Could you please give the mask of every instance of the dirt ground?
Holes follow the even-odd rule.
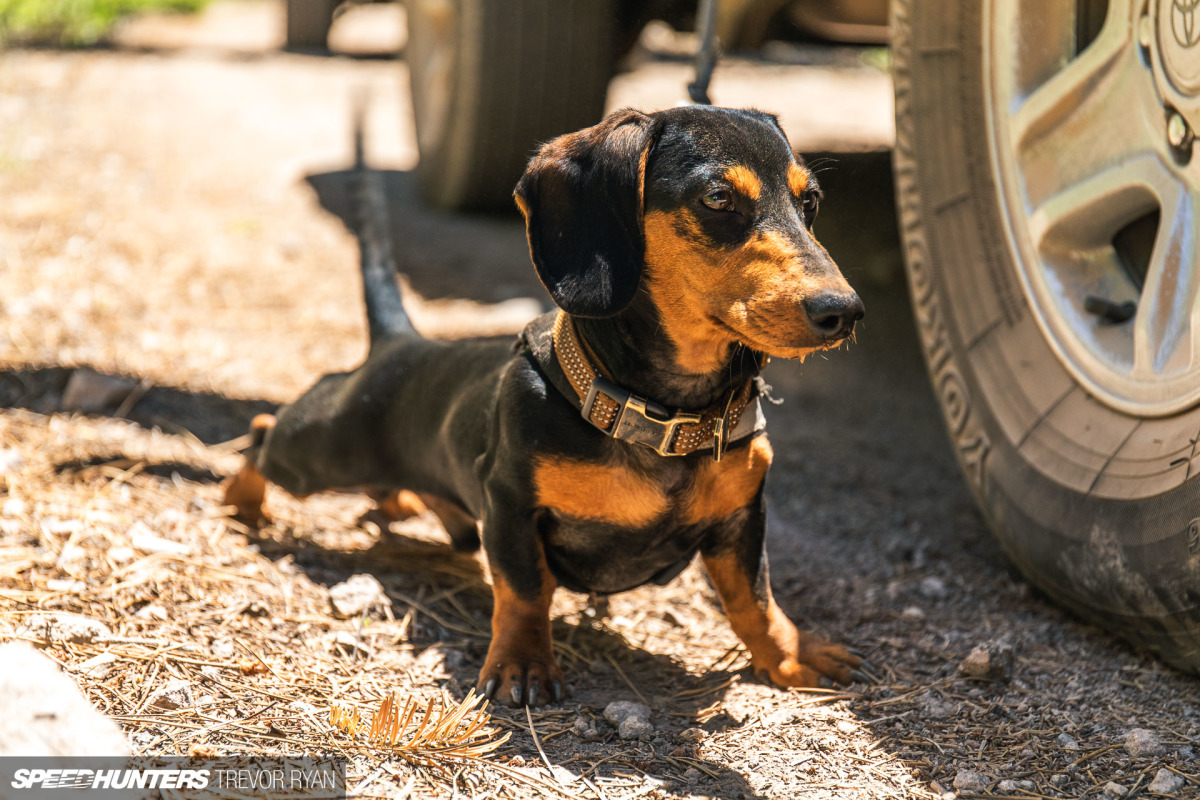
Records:
[[[275,525],[248,531],[222,514],[218,481],[238,467],[237,444],[252,416],[293,398],[322,373],[352,367],[366,350],[353,239],[340,220],[354,91],[371,91],[370,158],[385,173],[402,269],[417,326],[432,336],[514,333],[544,305],[515,216],[459,218],[421,208],[410,175],[415,155],[403,65],[376,55],[404,41],[396,7],[362,9],[338,23],[332,57],[279,52],[277,3],[218,2],[202,20],[147,19],[123,29],[114,48],[79,52],[14,50],[0,56],[0,638],[33,641],[73,676],[96,707],[120,723],[138,755],[316,753],[349,757],[352,794],[371,797],[821,798],[1038,797],[1200,797],[1200,686],[1050,605],[1013,572],[987,531],[952,461],[911,327],[890,203],[886,77],[867,68],[738,62],[716,77],[716,99],[779,108],[818,168],[827,197],[817,231],[869,309],[854,348],[803,364],[774,362],[766,377],[784,404],[767,409],[777,459],[768,486],[773,584],[782,607],[803,625],[862,650],[880,671],[880,684],[809,693],[779,691],[754,679],[701,571],[614,598],[606,618],[564,592],[556,602],[555,636],[570,698],[533,714],[494,708],[481,742],[510,737],[493,754],[459,758],[357,739],[332,721],[331,708],[370,714],[387,695],[464,700],[486,652],[490,598],[479,562],[452,554],[436,522],[418,517],[384,532],[356,521],[369,505],[357,497],[274,498]],[[674,64],[649,58],[613,84],[614,103],[669,104]],[[330,588],[359,573],[375,575],[386,594],[367,610],[342,618],[331,610]],[[602,714],[615,699],[648,704],[652,731],[624,740]],[[794,109],[808,91],[841,94],[843,138]],[[958,667],[981,644],[1012,660],[1007,680],[968,680]],[[62,634],[82,614],[90,634]]]

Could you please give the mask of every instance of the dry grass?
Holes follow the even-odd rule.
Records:
[[[39,415],[14,409],[0,415],[0,446],[23,454],[22,467],[7,474],[0,504],[0,638],[34,642],[79,682],[94,705],[125,728],[139,755],[254,754],[340,756],[350,760],[352,793],[438,795],[457,786],[464,795],[630,798],[688,783],[685,773],[716,782],[734,779],[727,766],[776,736],[753,724],[700,744],[670,734],[685,727],[726,725],[745,661],[704,581],[691,570],[673,590],[643,590],[615,600],[610,619],[595,619],[582,598],[562,596],[557,602],[559,658],[588,700],[537,712],[484,711],[470,687],[487,640],[485,575],[474,559],[453,555],[430,519],[403,524],[407,539],[384,540],[352,524],[365,507],[359,498],[325,497],[302,505],[277,497],[278,526],[251,532],[224,515],[212,477],[233,471],[239,460],[228,445],[207,447],[187,437],[163,434],[123,421]],[[369,563],[386,585],[390,601],[355,619],[338,620],[330,611],[327,587]],[[606,696],[647,699],[660,715],[661,741],[620,742],[600,718]],[[747,697],[816,720],[840,718],[852,693],[788,694],[746,683]],[[899,766],[864,752],[863,758],[889,779],[889,793],[919,791]],[[578,738],[579,718],[599,728],[601,741],[585,743]]]
[[[701,571],[613,598],[606,617],[564,591],[553,608],[556,649],[568,681],[568,702],[532,713],[493,708],[477,730],[498,748],[466,758],[413,759],[369,740],[369,718],[392,696],[446,712],[467,703],[490,636],[486,564],[452,552],[435,522],[417,518],[384,534],[355,523],[368,504],[356,497],[272,498],[277,524],[254,532],[223,515],[217,482],[240,464],[232,444],[253,414],[295,396],[320,373],[350,366],[364,349],[353,244],[337,220],[320,208],[301,176],[347,165],[347,99],[364,82],[376,89],[375,133],[381,164],[397,170],[412,166],[412,140],[394,126],[404,102],[397,65],[379,61],[177,52],[6,52],[0,82],[0,243],[0,459],[20,462],[0,471],[0,639],[30,640],[68,671],[98,709],[119,722],[139,755],[254,753],[346,757],[352,794],[372,797],[797,798],[933,798],[965,767],[988,775],[987,796],[1099,798],[1110,780],[1141,798],[1159,768],[1188,776],[1177,797],[1200,797],[1200,767],[1186,754],[1200,736],[1198,684],[1067,618],[1013,577],[985,532],[948,456],[926,388],[910,392],[889,368],[916,356],[907,316],[888,322],[885,300],[903,291],[892,284],[866,297],[872,316],[853,352],[771,376],[786,404],[769,410],[777,458],[770,485],[773,578],[783,607],[807,626],[866,650],[884,677],[880,685],[825,693],[783,692],[757,682]],[[401,195],[395,207],[413,287],[458,284],[494,301],[533,281],[518,223],[437,218]],[[78,365],[132,377],[133,393],[92,417],[63,409],[63,384]],[[992,684],[963,679],[956,667],[975,643],[1004,640],[1015,650],[1012,681]],[[389,599],[354,619],[331,613],[329,588],[360,572],[377,576]],[[621,740],[601,714],[617,698],[650,704],[655,733],[648,741]],[[427,303],[424,329],[454,335],[483,324],[477,305]],[[1165,747],[1159,757],[1131,758],[1119,744],[1133,726],[1154,729]],[[241,2],[214,6],[233,29],[267,5]],[[334,708],[358,717],[365,730],[355,738],[330,722]],[[838,251],[835,203],[821,217],[831,251]],[[862,239],[862,220],[854,216],[845,239]],[[511,324],[511,307],[489,320]]]

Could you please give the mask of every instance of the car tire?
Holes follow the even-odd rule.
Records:
[[[1196,216],[1187,204],[1196,193],[1180,167],[1188,155],[1157,114],[1173,100],[1167,20],[1087,19],[1094,3],[1031,5],[1032,0],[892,0],[892,38],[897,124],[894,160],[898,209],[915,318],[930,375],[958,458],[984,514],[1009,556],[1032,583],[1071,610],[1185,671],[1200,673],[1200,362],[1178,349],[1195,341],[1198,323],[1171,307],[1180,294],[1191,305],[1198,294],[1189,277],[1200,272],[1195,242]],[[1020,27],[1035,19],[1042,29]]]
[[[611,0],[410,0],[407,55],[420,159],[416,172],[422,195],[433,206],[449,210],[512,209],[512,189],[537,145],[548,138],[598,122],[603,113],[607,86],[615,65],[615,3]]]

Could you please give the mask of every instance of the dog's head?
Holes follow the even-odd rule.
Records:
[[[688,106],[647,115],[633,110],[616,111],[594,127],[556,138],[541,147],[518,184],[514,196],[526,220],[531,255],[539,276],[558,305],[571,315],[607,318],[625,309],[640,289],[648,294],[685,370],[703,374],[722,367],[734,343],[775,356],[794,358],[843,342],[863,313],[862,304],[823,247],[815,240],[811,229],[821,195],[814,176],[795,157],[775,117],[759,112]]]

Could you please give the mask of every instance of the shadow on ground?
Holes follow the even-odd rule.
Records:
[[[531,266],[523,225],[514,207],[512,214],[480,215],[452,214],[431,209],[420,201],[413,172],[381,171],[389,204],[392,237],[399,270],[418,294],[427,299],[459,298],[492,304],[517,297],[534,297],[548,309],[552,303]],[[352,230],[347,190],[351,173],[346,171],[309,175],[307,179],[323,208],[338,217]]]

